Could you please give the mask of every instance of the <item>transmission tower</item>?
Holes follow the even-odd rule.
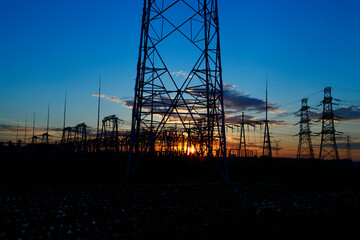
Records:
[[[102,123],[101,140],[105,151],[119,151],[119,129],[124,123],[123,119],[119,119],[116,115],[106,116],[102,121]]]
[[[63,129],[64,133],[63,135],[64,137],[62,140],[62,144],[70,144],[75,142],[74,133],[75,133],[75,129],[72,127],[66,127]]]
[[[275,143],[275,157],[278,158],[279,158],[280,154],[278,153],[280,152],[279,149],[280,151],[279,144],[281,141],[282,140],[273,140],[273,143]]]
[[[18,138],[19,133],[18,135],[19,131],[19,125],[17,122],[16,133],[16,140],[15,141],[17,145],[19,139]]]
[[[241,157],[241,156],[242,144],[243,146],[244,152],[244,156],[247,157],[248,157],[247,154],[246,144],[245,129],[244,112],[242,112],[242,117],[240,133],[240,140],[239,153],[239,157]]]
[[[76,145],[77,151],[87,151],[87,136],[88,126],[84,123],[80,123],[75,126],[73,130],[74,130],[74,137]]]
[[[323,107],[323,113],[321,119],[322,123],[321,140],[319,159],[334,159],[339,160],[339,156],[336,141],[336,133],[334,125],[334,120],[333,105],[339,105],[332,100],[338,101],[340,100],[332,98],[331,93],[331,87],[326,87],[324,90],[324,98],[320,105],[324,106]]]
[[[272,151],[270,137],[269,127],[268,122],[269,124],[268,117],[268,96],[267,79],[267,74],[266,77],[266,118],[264,122],[265,124],[264,136],[263,147],[263,154],[261,154],[265,157],[267,157],[271,158],[272,156]]]
[[[302,104],[301,109],[296,113],[300,113],[300,121],[297,123],[300,124],[300,130],[298,134],[299,138],[299,142],[298,146],[297,157],[299,159],[301,158],[314,159],[314,153],[311,138],[310,121],[311,121],[309,117],[309,107],[307,102],[309,98],[304,98],[301,100]]]
[[[346,157],[349,161],[350,160],[352,159],[351,152],[350,140],[350,136],[347,136],[346,151]]]
[[[155,142],[168,123],[178,122],[186,133],[192,128],[192,135],[200,137],[200,141],[196,142],[190,139],[191,145],[200,156],[206,156],[218,162],[218,157],[223,158],[220,169],[221,174],[227,180],[225,126],[223,100],[223,87],[220,48],[218,12],[217,0],[173,0],[169,1],[159,0],[144,0],[140,42],[132,117],[131,139],[127,172],[127,176],[133,172],[142,158],[146,155],[151,155],[160,148]],[[185,51],[187,60],[183,61],[179,60],[184,68],[179,72],[184,74],[181,79],[174,74],[178,69],[179,64],[172,64],[179,57],[167,53],[181,50],[180,54]]]

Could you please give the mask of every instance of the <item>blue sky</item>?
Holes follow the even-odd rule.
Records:
[[[123,101],[132,99],[135,82],[142,8],[143,0],[123,1],[38,0],[28,1],[12,0],[2,2],[0,6],[0,27],[2,34],[0,40],[0,101],[0,124],[9,124],[24,123],[26,115],[31,122],[33,113],[36,110],[38,126],[46,126],[47,105],[50,100],[51,107],[51,126],[61,128],[65,90],[68,96],[67,126],[83,122],[96,127],[97,99],[91,95],[97,93],[99,71],[102,75],[102,93],[108,96],[116,96]],[[235,86],[239,93],[248,93],[252,98],[265,99],[265,77],[267,72],[269,84],[269,100],[276,106],[288,105],[280,109],[286,111],[294,111],[300,108],[301,98],[317,93],[309,98],[309,105],[314,106],[318,105],[323,96],[319,91],[328,86],[332,86],[334,97],[343,100],[340,106],[360,105],[360,30],[359,1],[219,1],[220,32],[224,83]],[[101,117],[114,114],[125,120],[130,120],[130,110],[121,103],[103,99]],[[342,123],[342,129],[355,132],[355,139],[360,137],[359,120]],[[296,133],[298,128],[290,128],[285,131],[289,135]],[[297,119],[289,116],[285,121],[295,123]]]

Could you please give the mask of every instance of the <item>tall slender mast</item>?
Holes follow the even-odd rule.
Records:
[[[17,123],[16,131],[17,129],[16,134],[16,144],[18,141],[18,135],[19,127],[19,123]]]
[[[64,141],[65,137],[65,131],[66,119],[66,115],[67,99],[67,94],[65,90],[65,98],[64,111],[63,126],[63,136],[62,140]]]
[[[98,111],[97,126],[97,137],[96,137],[98,140],[99,136],[99,129],[100,113],[100,102],[101,96],[100,98],[101,90],[101,71],[99,74],[99,85],[98,100]]]
[[[47,125],[46,140],[46,144],[50,143],[49,142],[48,140],[49,134],[49,125],[50,111],[50,101],[48,104],[48,110]]]
[[[33,130],[32,143],[34,143],[35,133],[35,117],[36,113],[34,110],[33,121]]]
[[[266,121],[268,121],[268,87],[267,76],[267,72],[266,74]]]
[[[266,76],[266,120],[264,121],[265,123],[264,135],[263,150],[263,156],[271,158],[272,157],[272,153],[270,137],[268,121],[268,90],[267,77],[267,73]]]

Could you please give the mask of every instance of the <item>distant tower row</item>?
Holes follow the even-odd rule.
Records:
[[[324,91],[324,98],[319,106],[323,105],[323,112],[321,118],[322,123],[321,138],[320,150],[319,155],[319,159],[334,159],[339,160],[339,156],[336,141],[336,136],[337,134],[334,125],[334,120],[333,105],[338,105],[332,101],[340,101],[331,97],[331,87],[326,87]],[[307,158],[314,159],[314,153],[312,144],[311,139],[310,121],[309,114],[309,107],[307,103],[308,99],[305,97],[302,101],[302,106],[298,113],[300,113],[300,120],[298,124],[300,124],[300,130],[298,134],[299,138],[299,141],[297,154],[297,158]]]

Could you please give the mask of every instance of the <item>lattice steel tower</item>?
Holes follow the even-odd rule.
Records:
[[[346,148],[346,159],[350,160],[352,159],[351,154],[350,138],[350,136],[347,136],[346,139],[347,139]]]
[[[334,120],[333,105],[339,105],[335,103],[334,104],[333,100],[338,101],[340,100],[332,98],[331,93],[331,87],[326,87],[324,90],[324,98],[321,104],[323,107],[323,113],[321,119],[322,122],[321,141],[319,157],[321,159],[334,159],[339,160],[339,156],[336,141],[336,133],[334,125]]]
[[[302,104],[300,110],[296,113],[300,113],[300,121],[297,123],[300,124],[300,130],[298,134],[299,138],[298,148],[297,153],[297,158],[299,159],[303,158],[310,159],[314,159],[314,153],[311,138],[310,121],[311,121],[309,117],[309,111],[310,107],[308,105],[308,98],[304,98],[301,100]]]
[[[225,179],[227,178],[225,129],[223,98],[223,87],[220,48],[218,11],[217,0],[144,0],[139,53],[132,116],[131,139],[127,172],[127,177],[136,168],[140,160],[146,155],[153,155],[160,147],[157,139],[161,132],[168,126],[176,123],[186,132],[193,131],[188,143],[201,156],[206,156],[218,160],[223,157],[221,172]]]
[[[244,156],[244,157],[248,157],[247,153],[246,144],[245,127],[245,123],[244,112],[242,112],[242,120],[240,124],[241,126],[240,132],[240,136],[239,153],[239,157],[241,157],[241,154],[242,146],[243,144]]]

